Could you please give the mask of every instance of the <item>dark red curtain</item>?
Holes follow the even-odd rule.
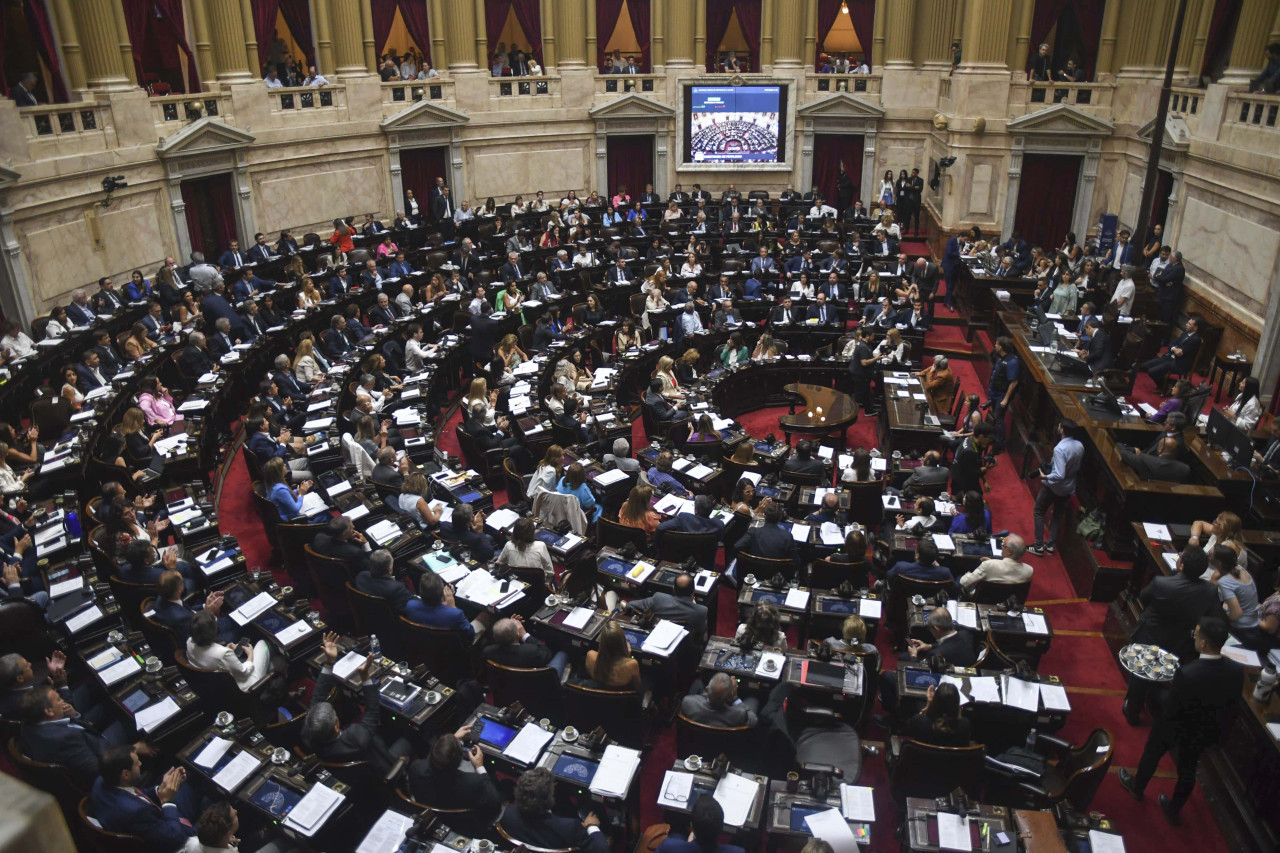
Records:
[[[490,56],[490,64],[500,36],[511,8],[511,0],[485,0],[485,21],[488,49]]]
[[[308,65],[315,64],[315,52],[312,38],[310,5],[309,0],[277,0],[282,15],[295,41],[302,50]]]
[[[140,85],[144,87],[154,82],[167,82],[174,91],[181,92],[202,90],[193,51],[186,40],[184,14],[182,0],[123,0],[123,8],[132,49],[132,55]],[[184,83],[182,67],[185,54],[187,77]],[[260,50],[265,48],[260,41]]]
[[[734,0],[706,0],[706,55],[705,59],[707,72],[714,73],[719,70],[718,59],[718,48],[725,36],[734,10]]]
[[[759,54],[761,27],[761,0],[706,0],[707,37],[706,46],[706,59],[708,71],[717,71],[718,47],[724,38],[733,14],[736,10],[739,23],[750,52],[750,71],[759,71]]]
[[[1242,0],[1216,0],[1205,45],[1201,74],[1207,73],[1214,67],[1214,62],[1227,46],[1227,37],[1231,30],[1233,21],[1237,21]]]
[[[853,199],[861,198],[861,165],[863,153],[863,137],[859,135],[835,134],[815,134],[813,154],[813,184],[822,192],[828,204],[838,209],[838,213],[843,215],[844,211],[839,209],[837,203],[837,185],[840,168],[842,164],[854,188]],[[805,192],[810,188],[804,187]]]
[[[407,30],[425,57],[429,62],[431,54],[431,45],[427,6],[425,0],[398,0],[398,5]]]
[[[265,73],[279,9],[280,0],[252,0],[251,6],[259,60],[260,69]]]
[[[372,10],[372,19],[375,50],[380,60],[387,46],[390,31],[393,25],[397,6],[396,0],[372,0],[371,6]]]
[[[530,48],[534,57],[540,66],[543,65],[541,38],[540,0],[511,0],[517,21],[530,41]]]
[[[192,249],[203,253],[207,260],[215,261],[219,254],[229,246],[230,239],[238,239],[230,174],[221,174],[199,179],[184,180],[181,184],[181,191]]]
[[[610,197],[622,186],[626,186],[629,194],[637,198],[644,190],[645,185],[653,182],[653,146],[654,140],[652,135],[639,135],[635,136],[607,136],[607,178],[608,186],[604,188],[608,192],[601,194]]]
[[[607,54],[607,44],[620,18],[621,10],[625,0],[596,0],[597,54],[597,69],[603,71]]]
[[[631,24],[642,53],[640,67],[646,74],[651,71],[650,45],[651,41],[651,0],[630,0],[627,4]]]
[[[33,39],[36,50],[49,69],[53,89],[52,96],[53,102],[65,102],[69,101],[67,88],[61,69],[52,29],[43,0],[24,0],[23,7],[28,26],[29,35]],[[0,31],[0,41],[6,35]]]
[[[750,50],[750,67],[746,70],[756,72],[760,71],[760,45],[762,10],[762,0],[735,0],[735,7],[742,32]]]
[[[825,39],[833,26],[840,12],[842,0],[818,0],[817,15],[817,48],[815,54],[815,71],[820,71],[822,67],[821,55],[825,52]]]
[[[1070,8],[1076,16],[1082,41],[1081,54],[1078,58],[1090,80],[1095,79],[1095,68],[1100,39],[1105,0],[1036,0],[1031,35],[1027,69],[1039,45],[1047,39],[1049,33],[1059,21],[1065,11]],[[1061,67],[1069,56],[1060,57],[1054,56],[1055,67]]]
[[[436,178],[441,176],[448,185],[449,179],[446,169],[446,146],[402,149],[400,153],[401,178],[404,190],[412,190],[419,204],[422,216],[426,218],[430,216],[429,191],[435,186]],[[403,210],[403,198],[396,201],[397,209]]]
[[[1029,245],[1047,248],[1060,245],[1070,229],[1081,158],[1076,156],[1037,154],[1026,154],[1023,160],[1014,226]]]
[[[849,0],[848,4],[850,11],[851,22],[862,49],[862,57],[870,68],[872,64],[872,52],[875,6],[875,0]]]

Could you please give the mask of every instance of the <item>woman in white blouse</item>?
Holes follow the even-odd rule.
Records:
[[[815,298],[815,291],[813,285],[810,281],[807,273],[801,273],[800,279],[796,282],[792,284],[791,295],[794,298],[811,300]]]
[[[673,372],[674,360],[669,356],[664,356],[659,359],[653,376],[662,381],[661,393],[663,397],[674,400],[683,400],[685,396],[684,392],[680,390],[678,382]]]
[[[676,202],[672,201],[666,210],[663,215],[663,219],[668,222],[677,220],[682,217],[682,213]]]
[[[66,367],[64,371],[64,383],[60,391],[61,396],[69,401],[73,410],[77,412],[81,410],[85,397],[78,387],[78,375],[73,367]]]
[[[886,338],[880,344],[878,348],[881,362],[885,364],[903,365],[907,363],[907,356],[909,349],[909,344],[902,338],[901,334],[897,328],[892,328],[887,331]]]
[[[680,275],[685,278],[695,278],[701,275],[702,269],[695,253],[689,252],[686,260],[681,268]]]
[[[57,306],[52,310],[49,321],[45,327],[44,336],[45,339],[55,339],[65,337],[70,326],[66,313],[66,308],[62,306]]]
[[[654,285],[649,291],[645,304],[645,310],[642,316],[642,324],[645,329],[651,329],[650,313],[666,311],[671,307],[669,302],[663,297],[660,288]]]
[[[305,339],[298,342],[292,366],[295,377],[301,384],[312,384],[318,381],[324,374],[314,356],[314,341]]]
[[[487,381],[482,375],[473,379],[468,392],[461,404],[463,412],[474,416],[476,403],[480,404],[484,410],[482,421],[486,426],[493,426],[496,421],[494,407],[494,403],[496,399],[496,391],[491,394],[487,386]]]
[[[36,467],[29,468],[20,476],[10,467],[5,459],[8,453],[9,448],[7,444],[0,442],[0,492],[7,496],[19,493],[25,489],[26,481],[32,477],[37,471]]]
[[[242,662],[236,654],[238,648],[217,642],[218,630],[217,616],[211,610],[201,610],[195,614],[190,623],[190,633],[186,645],[186,652],[189,663],[201,669],[231,673],[241,692],[251,692],[265,682],[270,674],[270,647],[264,639],[252,646],[245,644],[238,647],[246,656]]]
[[[552,444],[546,451],[543,458],[536,469],[527,488],[527,495],[531,503],[541,491],[555,492],[558,481],[563,475],[564,450],[560,445]]]
[[[886,210],[882,216],[881,221],[881,225],[889,236],[892,236],[894,239],[901,240],[901,231],[892,211]]]
[[[498,565],[515,567],[539,568],[549,575],[553,573],[554,569],[549,551],[546,544],[535,537],[535,526],[532,518],[524,517],[515,523],[508,541],[497,558]]]
[[[299,291],[297,298],[298,308],[305,310],[319,304],[325,297],[318,291],[312,278],[308,277],[303,280],[302,288]]]
[[[527,206],[524,201],[522,195],[517,195],[510,209],[511,216],[518,216],[527,213]]]
[[[1222,411],[1235,426],[1246,432],[1255,428],[1261,416],[1262,409],[1259,397],[1259,380],[1255,377],[1250,376],[1242,380],[1237,387],[1238,393],[1233,402]]]

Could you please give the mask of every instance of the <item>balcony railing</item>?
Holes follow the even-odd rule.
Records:
[[[149,101],[158,135],[162,137],[175,133],[193,121],[204,117],[219,118],[230,123],[231,117],[231,100],[228,94],[194,93],[187,95],[182,94],[151,97]]]
[[[1011,87],[1009,106],[1011,119],[1058,104],[1070,105],[1102,118],[1110,118],[1114,83],[1013,83]]]
[[[27,139],[38,140],[89,134],[104,134],[110,127],[110,105],[87,101],[82,102],[21,108],[19,113],[23,121]]]
[[[496,109],[507,109],[522,102],[535,107],[545,101],[547,107],[559,105],[561,92],[560,85],[561,81],[558,76],[532,76],[528,77],[504,77],[488,78],[490,105]]]
[[[662,76],[653,74],[601,74],[597,73],[595,91],[597,95],[603,94],[608,95],[625,94],[633,92],[644,94],[662,90]]]
[[[271,89],[267,90],[270,98],[273,113],[289,113],[336,108],[343,106],[342,99],[346,88],[338,84],[315,87],[292,87]]]
[[[453,81],[438,77],[425,80],[401,81],[385,82],[381,84],[382,100],[383,105],[393,107],[395,112],[413,103],[425,100],[453,103],[455,99],[455,85]]]
[[[1225,123],[1255,128],[1280,133],[1280,96],[1263,94],[1253,95],[1241,92],[1228,95]]]
[[[824,74],[807,72],[805,82],[805,93],[810,94],[824,94],[836,92],[846,92],[867,97],[871,100],[878,102],[881,91],[881,76],[877,74]]]

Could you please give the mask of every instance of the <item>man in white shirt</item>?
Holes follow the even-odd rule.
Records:
[[[686,335],[703,330],[703,325],[700,317],[696,311],[696,304],[692,301],[685,302],[684,311],[680,316],[680,327],[683,334]]]
[[[402,292],[395,298],[395,303],[402,317],[411,313],[414,311],[413,297],[414,293],[412,285],[407,284],[402,286]]]
[[[1004,540],[1000,559],[989,559],[979,564],[977,568],[963,575],[960,580],[961,586],[968,590],[984,580],[1002,583],[1024,583],[1032,578],[1034,568],[1020,561],[1026,551],[1025,541],[1018,534],[1008,534]]]
[[[824,199],[820,197],[814,199],[814,203],[809,212],[809,217],[813,218],[833,217],[837,214],[834,208],[826,204]]]
[[[304,86],[311,87],[316,87],[330,85],[328,80],[322,74],[318,73],[316,66],[312,65],[309,69],[309,74],[304,82]]]
[[[215,283],[222,282],[223,278],[216,267],[208,263],[201,252],[191,252],[192,264],[188,269],[188,275],[197,293],[206,293],[212,290]]]
[[[545,200],[543,191],[537,191],[535,200],[531,203],[531,209],[536,212],[546,212],[549,208],[549,203]]]
[[[422,69],[418,72],[417,79],[422,80],[430,79],[439,77],[439,73],[432,67],[430,63],[424,59]]]
[[[1149,278],[1153,278],[1170,263],[1171,248],[1167,246],[1162,246],[1157,256],[1150,263],[1148,272]]]
[[[453,219],[456,225],[474,218],[474,213],[470,210],[468,201],[464,199],[461,202],[458,209],[454,212]]]
[[[1123,316],[1131,316],[1136,290],[1133,280],[1134,267],[1128,263],[1121,267],[1121,279],[1117,284],[1112,297],[1110,301],[1118,306],[1119,313]]]
[[[589,267],[595,264],[594,254],[586,245],[582,245],[578,250],[573,259],[573,265],[580,267]]]
[[[264,79],[267,89],[283,88],[283,83],[278,77],[277,72],[274,67],[268,70]]]
[[[859,59],[856,67],[853,67],[851,73],[860,74],[870,74],[870,69],[864,59]]]
[[[0,340],[0,350],[10,359],[20,359],[34,352],[34,342],[21,329],[20,325],[13,321],[9,321],[4,324],[4,335]]]
[[[405,346],[405,364],[411,374],[422,372],[425,368],[425,360],[429,354],[435,350],[435,345],[423,346],[422,341],[424,333],[422,327],[415,323],[408,327],[408,336]]]

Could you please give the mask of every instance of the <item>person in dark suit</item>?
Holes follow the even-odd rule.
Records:
[[[248,253],[249,260],[254,263],[263,263],[278,255],[268,243],[266,236],[260,232],[255,235],[255,245],[251,247]]]
[[[1185,270],[1181,251],[1174,251],[1170,256],[1170,262],[1161,269],[1150,279],[1157,292],[1158,307],[1157,312],[1159,320],[1170,325],[1174,323],[1182,301],[1185,277]]]
[[[699,495],[694,498],[694,513],[684,512],[662,522],[656,528],[654,536],[655,548],[660,541],[663,533],[670,531],[694,533],[715,532],[718,536],[724,533],[724,522],[710,517],[715,506],[715,500],[710,495]]]
[[[323,556],[342,560],[348,567],[357,572],[364,571],[370,567],[369,552],[365,549],[366,539],[354,526],[352,520],[343,516],[335,516],[328,521],[324,530],[317,534],[311,545],[312,549]]]
[[[1188,319],[1183,331],[1168,348],[1165,353],[1144,363],[1141,369],[1149,375],[1159,388],[1168,374],[1172,371],[1187,375],[1193,366],[1202,340],[1198,331],[1200,322],[1198,317],[1193,316]]]
[[[525,628],[522,617],[517,614],[511,618],[498,620],[493,627],[493,642],[485,647],[483,652],[486,659],[503,666],[521,668],[552,667],[561,676],[568,662],[568,654],[562,651],[555,652],[539,639],[533,637]]]
[[[110,334],[106,331],[100,329],[93,333],[94,346],[90,350],[98,355],[101,371],[108,378],[113,377],[124,369],[122,361],[112,343]]]
[[[572,848],[583,853],[607,853],[609,849],[608,839],[600,829],[600,818],[593,812],[589,812],[583,820],[555,815],[552,810],[555,804],[554,778],[549,770],[538,767],[526,771],[517,782],[515,789],[515,801],[503,811],[500,821],[503,832],[517,842],[534,847],[553,848]]]
[[[377,304],[369,310],[369,318],[371,323],[375,326],[389,326],[393,324],[397,318],[391,306],[390,299],[386,293],[380,293],[377,299]]]
[[[1102,322],[1096,318],[1091,318],[1085,322],[1085,332],[1089,335],[1088,346],[1077,350],[1077,354],[1084,359],[1092,375],[1096,378],[1103,372],[1110,369],[1113,360],[1109,338]]]
[[[701,681],[696,681],[691,685],[690,692],[681,699],[680,713],[695,722],[707,725],[728,728],[747,726],[753,727],[758,724],[759,702],[753,697],[738,700],[736,681],[726,673],[715,673],[704,688]]]
[[[484,530],[485,516],[483,512],[476,514],[470,504],[462,504],[454,509],[451,523],[454,533],[462,547],[470,551],[474,559],[484,563],[492,560],[495,554],[495,547],[491,538]]]
[[[482,305],[479,313],[472,316],[470,322],[470,331],[469,352],[479,369],[486,369],[493,357],[498,331],[498,322],[491,318],[492,307],[486,300]]]
[[[744,848],[730,844],[720,844],[719,840],[723,827],[724,816],[723,809],[713,796],[697,797],[692,806],[691,813],[691,830],[686,839],[677,834],[669,834],[657,848],[657,853],[745,853]]]
[[[1181,554],[1176,573],[1154,577],[1138,595],[1143,608],[1130,642],[1155,645],[1178,656],[1185,663],[1196,651],[1190,634],[1202,616],[1221,612],[1216,587],[1200,577],[1208,567],[1208,556],[1201,547],[1188,545]],[[1133,726],[1140,725],[1142,711],[1152,687],[1151,682],[1130,677],[1123,708],[1126,719]]]
[[[867,414],[872,414],[874,409],[871,393],[872,381],[877,372],[876,363],[877,357],[871,346],[875,336],[875,332],[864,324],[855,333],[857,342],[850,358],[848,368],[852,378],[855,400]]]
[[[784,325],[799,322],[803,315],[799,310],[793,308],[790,296],[784,296],[779,306],[773,309],[770,316],[770,321],[771,325]]]
[[[432,216],[443,225],[447,222],[450,229],[453,223],[453,215],[456,209],[448,186],[442,186],[432,191],[431,208]]]
[[[456,607],[453,588],[445,584],[438,574],[426,571],[419,582],[421,598],[426,607],[421,618],[413,621],[432,627],[448,628],[457,632],[468,645],[475,641],[486,628],[482,617],[469,622],[461,610]]]
[[[324,635],[323,642],[326,664],[316,681],[311,703],[301,734],[302,744],[326,762],[367,761],[379,777],[385,777],[400,759],[409,755],[412,750],[411,743],[402,737],[388,744],[379,731],[381,716],[378,681],[368,678],[369,658],[355,670],[351,678],[361,685],[363,713],[358,721],[342,728],[337,712],[329,700],[339,688],[339,681],[333,672],[333,665],[339,659],[338,635],[330,632]]]
[[[213,290],[202,298],[200,303],[201,311],[207,327],[212,327],[218,318],[227,318],[231,324],[232,331],[238,335],[242,334],[242,330],[239,316],[225,296],[225,286],[219,282],[214,284]]]
[[[1228,709],[1240,700],[1244,679],[1243,666],[1222,656],[1222,649],[1228,637],[1228,624],[1219,616],[1201,616],[1194,630],[1193,643],[1199,657],[1180,666],[1162,702],[1162,713],[1153,725],[1134,776],[1122,768],[1119,772],[1119,783],[1137,800],[1142,801],[1145,788],[1155,772],[1162,756],[1176,747],[1177,780],[1171,797],[1162,793],[1158,799],[1159,807],[1170,824],[1178,825],[1180,812],[1195,786],[1196,769],[1202,752],[1219,741]]]
[[[34,90],[37,86],[38,78],[34,72],[27,71],[21,73],[19,80],[10,91],[10,96],[15,103],[17,107],[31,107],[40,105],[34,94]]]
[[[790,532],[780,527],[780,523],[786,518],[785,507],[769,501],[765,507],[763,525],[750,527],[735,545],[735,550],[761,558],[799,560],[799,550],[796,542]]]
[[[969,667],[977,663],[978,649],[974,633],[957,626],[946,607],[936,607],[927,616],[926,625],[932,638],[929,643],[912,637],[907,642],[907,654],[916,660],[939,659],[943,666]],[[881,704],[891,716],[901,711],[908,715],[918,709],[920,703],[916,701],[902,701],[898,693],[897,670],[882,671],[880,678]],[[890,728],[890,719],[880,715],[875,716],[877,722]]]
[[[225,355],[231,352],[233,348],[239,341],[239,337],[233,337],[230,321],[225,318],[220,318],[215,322],[213,334],[207,339],[211,356],[219,360]]]
[[[389,550],[381,549],[367,556],[368,569],[357,574],[355,580],[356,588],[365,594],[385,599],[390,603],[397,614],[415,621],[423,616],[424,611],[421,602],[407,585],[393,576],[394,559]]]
[[[932,316],[932,303],[937,290],[940,277],[940,267],[935,263],[923,257],[916,260],[912,274],[912,281],[916,285],[917,291],[927,313]]]
[[[73,690],[69,685],[66,667],[66,657],[61,651],[56,650],[46,659],[47,675],[38,680],[30,662],[20,654],[13,652],[0,656],[0,715],[12,721],[22,721],[22,701],[37,687],[52,686],[59,696],[79,712],[77,719],[88,719],[98,730],[109,726],[113,720],[107,705],[95,704],[92,686],[86,683]],[[6,572],[9,580],[16,571]]]
[[[83,289],[77,289],[73,294],[73,299],[67,307],[67,318],[74,326],[84,326],[91,325],[96,319],[94,312]]]
[[[678,407],[671,404],[662,394],[662,380],[656,377],[651,380],[649,388],[645,393],[643,397],[644,402],[650,406],[656,419],[660,422],[677,421],[688,419],[691,415],[690,411],[682,405]]]
[[[217,264],[225,275],[229,272],[242,268],[246,262],[246,254],[240,251],[238,240],[232,239],[229,243],[228,249],[220,256]]]
[[[349,273],[346,265],[340,265],[336,267],[334,275],[329,278],[326,288],[327,297],[331,299],[339,297],[349,292],[355,285]]]
[[[815,303],[807,308],[807,320],[816,320],[820,326],[839,322],[839,317],[835,307],[827,303],[827,296],[825,290],[819,290],[815,295]]]
[[[233,295],[237,303],[251,299],[260,293],[274,290],[274,282],[257,277],[251,268],[245,268],[235,283],[233,289]]]
[[[688,629],[695,638],[706,637],[708,608],[693,599],[694,587],[694,577],[687,573],[680,573],[673,584],[673,593],[658,591],[646,598],[633,600],[623,605],[623,611],[631,611],[651,614],[660,619],[665,619],[679,624]]]
[[[823,476],[826,472],[825,466],[821,459],[814,458],[814,447],[811,441],[804,439],[797,443],[795,454],[784,464],[784,471],[809,475]]]
[[[376,459],[376,463],[371,474],[371,478],[375,484],[397,490],[403,486],[406,474],[408,456],[403,457],[402,463],[397,463],[395,448],[389,445],[379,449]]]
[[[1032,255],[1029,245],[1022,237],[1019,232],[1015,230],[1008,241],[998,247],[997,251],[1000,255],[1010,258],[1013,271],[1013,277],[1021,277],[1032,265]]]
[[[953,233],[948,239],[945,245],[941,266],[946,288],[944,302],[949,310],[953,309],[957,277],[962,263],[960,247],[961,233]]]
[[[917,542],[914,562],[899,561],[890,568],[886,576],[887,580],[891,583],[895,577],[901,576],[907,578],[926,581],[952,581],[954,586],[953,575],[947,567],[938,564],[938,548],[931,538],[922,538]]]
[[[154,601],[152,619],[171,630],[183,643],[189,634],[191,620],[199,609],[208,610],[218,616],[219,641],[226,644],[234,644],[240,633],[238,626],[229,616],[221,614],[223,591],[211,591],[199,607],[189,607],[182,599],[185,588],[182,573],[175,571],[164,571],[158,581],[158,593]]]
[[[110,315],[123,306],[124,300],[120,293],[115,290],[112,279],[108,277],[103,277],[99,279],[99,291],[90,298],[90,304],[95,314],[102,315]]]
[[[99,762],[106,751],[113,747],[128,743],[128,736],[120,723],[113,723],[100,730],[79,714],[77,710],[53,684],[35,685],[22,697],[20,711],[22,723],[19,735],[19,743],[23,754],[34,760],[63,766],[79,786],[87,789],[99,773]],[[151,749],[140,740],[135,746],[149,755]]]
[[[461,833],[476,836],[483,836],[499,817],[502,809],[503,795],[492,775],[487,772],[482,751],[475,745],[464,751],[461,741],[469,732],[470,728],[462,728],[453,733],[442,734],[433,743],[427,758],[411,762],[408,773],[409,791],[415,802],[437,809],[467,809],[463,814],[449,813],[450,827]]]
[[[1120,448],[1120,459],[1147,481],[1160,481],[1176,483],[1186,483],[1191,475],[1191,467],[1179,459],[1180,449],[1177,439],[1166,436],[1160,439],[1156,446],[1156,454],[1140,453],[1128,448]]]
[[[204,334],[199,332],[192,332],[188,338],[188,344],[179,357],[179,366],[183,376],[193,380],[218,368],[209,352]]]
[[[921,459],[922,464],[916,468],[903,484],[902,491],[906,492],[924,486],[944,484],[951,478],[950,469],[941,465],[942,457],[939,452],[930,450]]]
[[[931,303],[927,304],[921,297],[914,297],[912,303],[912,308],[899,313],[895,318],[895,325],[903,325],[911,330],[924,332],[929,330],[931,323],[931,317],[929,311]]]
[[[1121,230],[1118,235],[1116,242],[1107,250],[1102,263],[1103,267],[1119,271],[1123,265],[1134,263],[1133,251],[1135,247],[1130,241],[1131,233],[1127,230]]]
[[[196,833],[196,825],[201,809],[201,797],[195,786],[185,784],[185,769],[175,766],[165,773],[159,785],[153,788],[142,788],[142,771],[139,750],[132,745],[112,747],[104,753],[100,762],[100,777],[94,781],[90,797],[94,814],[103,828],[111,832],[126,833],[140,837],[147,850],[164,851],[181,850]]]
[[[110,383],[110,377],[102,367],[98,353],[91,349],[82,354],[80,363],[75,366],[81,390],[88,392]]]

